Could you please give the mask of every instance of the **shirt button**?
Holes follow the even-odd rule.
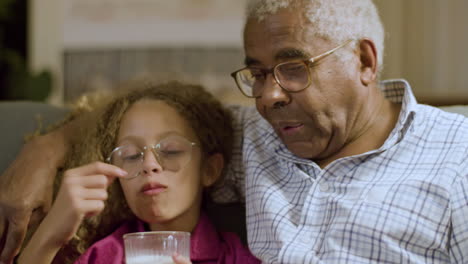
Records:
[[[311,239],[307,237],[304,236],[300,238],[300,241],[304,244],[310,244],[311,243]]]
[[[323,192],[327,192],[329,189],[329,185],[326,183],[324,182],[320,184],[320,190]]]

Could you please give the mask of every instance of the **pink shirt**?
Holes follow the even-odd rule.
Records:
[[[199,221],[191,236],[191,260],[193,264],[251,264],[262,263],[253,256],[247,248],[243,246],[239,238],[234,233],[222,232],[218,232],[207,216],[201,213]],[[84,263],[107,264],[119,264],[124,263],[124,252],[123,235],[127,233],[149,231],[146,230],[143,222],[139,220],[125,222],[118,229],[108,236],[92,245],[75,263],[80,264]]]

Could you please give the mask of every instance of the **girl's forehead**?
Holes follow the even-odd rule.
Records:
[[[128,137],[139,138],[147,140],[158,140],[168,134],[177,134],[186,137],[187,139],[194,140],[197,138],[196,134],[189,121],[183,116],[172,106],[161,100],[156,100],[147,99],[138,101],[128,108],[128,109],[122,118],[118,135],[118,142]]]
[[[186,118],[183,117],[176,108],[165,102],[161,100],[147,99],[142,99],[130,105],[122,119],[122,122],[125,122],[129,120],[152,120],[153,122],[160,121],[165,121],[172,120],[180,123],[187,122]]]

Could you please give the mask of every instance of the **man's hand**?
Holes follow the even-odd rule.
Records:
[[[65,151],[64,142],[59,131],[42,136],[36,137],[24,145],[20,153],[16,159],[0,177],[0,263],[11,263],[15,255],[17,255],[23,242],[30,221],[40,221],[50,208],[52,201],[53,187],[53,183],[58,167],[62,161]]]
[[[18,260],[18,263],[51,263],[62,246],[71,239],[78,229],[84,217],[95,215],[100,213],[104,208],[105,204],[104,202],[108,196],[107,189],[114,179],[118,177],[123,177],[127,175],[125,171],[113,165],[100,162],[95,162],[83,166],[68,170],[64,174],[63,180],[60,189],[53,205],[50,211],[35,232],[28,244],[23,250]]]

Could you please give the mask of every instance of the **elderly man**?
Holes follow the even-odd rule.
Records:
[[[237,143],[225,182],[215,191],[214,196],[218,201],[246,200],[248,244],[255,255],[267,263],[438,263],[468,262],[468,120],[460,115],[446,113],[431,107],[417,104],[409,86],[405,81],[377,82],[382,65],[384,31],[372,0],[254,0],[249,3],[244,34],[246,67],[232,74],[242,94],[255,99],[256,108],[235,108]],[[71,131],[67,127],[56,132],[56,136],[47,135],[32,141],[2,178],[6,183],[10,179],[20,182],[24,179],[46,182],[45,175],[19,166],[30,159],[35,144],[46,144],[48,149],[57,148],[48,164],[59,164],[62,151],[60,141],[69,142]],[[33,203],[32,199],[42,193],[37,185],[14,195],[27,201],[20,206],[5,195],[0,195],[4,217],[11,226],[21,226],[7,236],[7,254],[11,253],[21,238],[30,210],[48,203]],[[24,191],[34,192],[33,197],[25,196]]]

